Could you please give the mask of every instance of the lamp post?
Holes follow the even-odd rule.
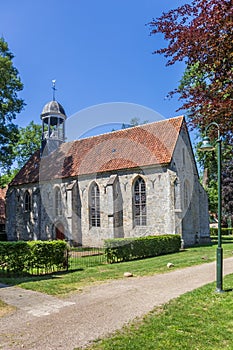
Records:
[[[223,291],[222,287],[223,283],[223,251],[222,247],[221,228],[222,206],[221,180],[221,141],[222,143],[220,132],[220,128],[219,126],[216,122],[212,122],[206,127],[205,132],[205,136],[203,140],[202,144],[200,148],[201,151],[208,151],[216,149],[210,144],[210,140],[208,136],[207,137],[207,132],[210,126],[214,126],[217,127],[218,131],[218,137],[217,141],[218,147],[217,157],[218,165],[218,245],[216,255],[216,291],[221,293]]]

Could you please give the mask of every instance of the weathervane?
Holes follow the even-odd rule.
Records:
[[[56,82],[56,80],[52,80],[52,84],[53,94],[53,101],[55,101],[55,91],[57,90],[55,86]]]

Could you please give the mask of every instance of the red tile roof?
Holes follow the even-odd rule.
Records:
[[[102,172],[153,165],[164,165],[170,163],[177,140],[184,120],[183,116],[150,123],[101,135],[70,142],[64,143],[48,157],[41,158],[38,150],[19,172],[13,180],[10,185],[18,185],[26,183],[30,183],[57,178],[64,178],[87,174],[97,173]]]
[[[5,224],[5,199],[7,188],[0,188],[0,224]]]

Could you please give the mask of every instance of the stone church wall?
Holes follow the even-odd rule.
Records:
[[[106,238],[130,237],[165,234],[180,234],[184,245],[189,245],[209,240],[208,206],[206,194],[199,182],[198,175],[187,131],[183,129],[177,142],[172,161],[167,167],[155,166],[145,167],[91,175],[84,175],[74,178],[53,181],[41,184],[21,185],[16,188],[10,187],[7,194],[7,222],[6,227],[9,240],[18,240],[55,239],[62,234],[72,244],[87,246],[101,246]],[[134,222],[133,201],[133,192],[134,184],[139,176],[145,181],[146,189],[146,226],[135,226]],[[100,197],[100,227],[94,227],[90,226],[90,188],[94,182],[98,185]],[[31,197],[31,210],[25,210],[25,195],[27,191]]]
[[[171,164],[169,168],[176,173],[179,186],[180,198],[179,208],[175,209],[176,214],[177,228],[180,224],[180,231],[184,245],[189,246],[197,243],[210,242],[209,228],[208,200],[207,195],[199,181],[199,178],[194,156],[189,137],[186,128],[183,128],[178,139]]]
[[[98,185],[100,190],[101,227],[89,227],[89,218],[88,197],[89,189],[93,181],[90,176],[79,178],[79,187],[81,191],[82,203],[81,213],[82,221],[82,245],[98,245],[102,244],[103,240],[107,238],[130,237],[169,233],[174,233],[175,229],[174,224],[174,206],[170,205],[171,197],[169,186],[170,184],[170,175],[166,170],[159,167],[151,169],[144,169],[137,172],[124,171],[117,174],[107,174],[101,177],[97,177],[95,181]],[[133,183],[138,176],[142,177],[146,183],[147,203],[147,226],[134,226],[133,221],[133,210],[132,206],[133,196]],[[112,186],[108,184],[112,176],[118,176]]]

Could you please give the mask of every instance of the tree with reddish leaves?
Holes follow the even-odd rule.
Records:
[[[162,16],[153,20],[149,24],[152,35],[159,33],[163,34],[168,43],[167,47],[155,50],[155,53],[164,54],[168,60],[167,65],[171,65],[178,61],[184,61],[186,64],[186,70],[182,79],[180,86],[169,94],[180,93],[180,100],[184,102],[180,109],[184,109],[188,111],[188,116],[190,124],[194,127],[198,127],[203,131],[206,125],[214,121],[220,125],[222,134],[229,138],[233,138],[233,70],[232,66],[233,58],[233,7],[232,0],[193,0],[190,4],[186,4],[178,8],[162,14]]]
[[[162,54],[168,59],[167,65],[171,65],[179,61],[184,61],[186,65],[185,71],[178,87],[168,95],[172,96],[176,93],[180,94],[179,99],[183,103],[180,109],[186,109],[189,125],[199,130],[203,134],[206,126],[213,122],[218,122],[227,149],[223,153],[222,190],[224,219],[231,220],[233,225],[233,159],[232,155],[233,151],[233,37],[233,0],[194,0],[189,3],[163,14],[149,23],[152,35],[162,33],[169,44],[164,48],[158,49],[153,53]],[[205,167],[209,168],[209,184],[208,193],[217,190],[210,184],[216,184],[216,171],[211,171],[213,163],[205,157]],[[217,128],[209,128],[209,135],[216,139],[217,135]],[[216,208],[217,197],[212,195],[212,207]]]

